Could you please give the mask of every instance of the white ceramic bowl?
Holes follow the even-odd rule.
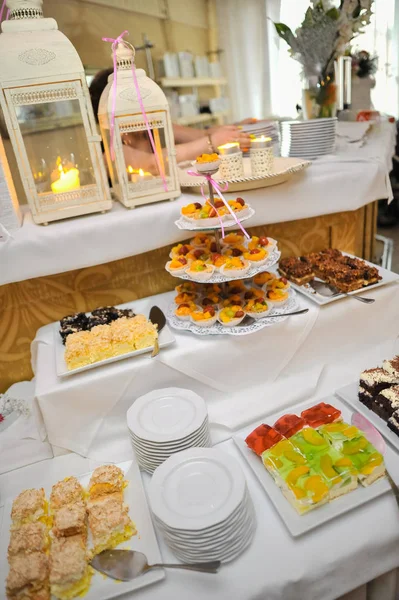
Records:
[[[185,266],[185,270],[184,272],[188,275],[194,280],[201,282],[205,282],[211,278],[214,273],[215,269],[216,268],[212,265],[208,265],[208,266],[210,270],[208,271],[200,271],[198,272],[190,271],[190,267]]]
[[[238,277],[243,278],[249,270],[251,265],[250,265],[249,261],[245,260],[243,260],[245,267],[242,269],[227,269],[226,271],[226,265],[223,265],[220,269],[220,273],[227,277]]]

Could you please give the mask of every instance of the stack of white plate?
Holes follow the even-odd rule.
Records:
[[[172,456],[155,471],[149,486],[149,499],[156,524],[161,531],[167,544],[176,556],[184,562],[206,562],[212,560],[230,561],[237,557],[252,541],[256,525],[254,509],[248,492],[244,475],[236,459],[216,448],[207,449],[193,448]]]
[[[207,408],[204,400],[199,396],[190,390],[175,388],[168,388],[155,390],[137,399],[127,412],[127,422],[134,450],[140,467],[151,473],[171,455],[191,447],[207,447],[211,446],[208,424]]]
[[[241,126],[243,130],[252,136],[258,138],[263,136],[272,138],[273,143],[273,148],[275,156],[278,156],[280,152],[280,142],[279,129],[278,122],[274,121],[265,120],[261,120],[254,123],[244,124]]]
[[[281,156],[286,157],[297,157],[312,160],[323,155],[329,154],[334,151],[336,135],[337,118],[323,118],[303,121],[285,121],[281,122]]]

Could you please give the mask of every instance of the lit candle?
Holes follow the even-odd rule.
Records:
[[[153,178],[153,176],[150,172],[146,172],[142,169],[141,168],[137,169],[133,169],[130,164],[127,168],[127,170],[130,176],[130,181],[134,183],[139,183]]]
[[[266,137],[263,135],[259,138],[257,138],[251,139],[251,149],[266,148],[271,146],[272,144],[272,138],[270,137]]]
[[[236,153],[240,151],[239,143],[237,142],[230,142],[232,143],[227,143],[218,147],[219,154],[223,156],[224,155],[232,154]]]
[[[55,181],[51,184],[51,188],[53,193],[60,193],[69,192],[80,188],[80,183],[79,170],[74,167],[65,172],[61,164],[59,164],[58,168],[60,175],[59,179]]]

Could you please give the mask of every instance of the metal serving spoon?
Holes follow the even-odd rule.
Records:
[[[148,565],[147,557],[143,553],[136,551],[120,549],[113,550],[106,550],[95,556],[91,561],[93,568],[114,579],[122,581],[129,581],[138,577],[153,568],[172,568],[195,571],[206,573],[216,573],[221,565],[221,561],[212,561],[204,563],[182,564],[160,564]]]
[[[157,306],[153,306],[150,310],[149,319],[153,324],[157,325],[158,335],[166,324],[166,319],[165,315],[161,309]],[[159,353],[159,342],[157,337],[154,345],[154,349],[150,357],[156,357]]]
[[[277,314],[267,315],[264,317],[265,319],[283,317],[304,314],[310,311],[309,310],[308,308],[307,308],[296,311],[290,312],[291,313]],[[248,326],[255,322],[256,321],[254,318],[247,315],[243,320],[236,327]]]
[[[367,304],[371,304],[375,302],[375,299],[371,298],[367,298],[360,296],[356,294],[355,295],[344,292],[342,292],[336,287],[323,281],[313,280],[309,284],[316,292],[325,297],[331,297],[339,295],[344,295],[355,299],[359,301]]]

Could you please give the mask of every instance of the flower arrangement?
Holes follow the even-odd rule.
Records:
[[[355,76],[361,78],[365,78],[369,77],[373,75],[377,72],[378,64],[378,58],[376,55],[372,56],[366,51],[362,50],[351,54],[352,60],[352,70]]]
[[[351,40],[362,32],[364,27],[370,23],[373,0],[312,0],[311,5],[307,10],[302,24],[293,33],[289,27],[282,23],[274,23],[278,35],[288,43],[290,55],[301,64],[304,76],[310,81],[316,81],[317,90],[314,98],[320,109],[318,117],[332,116],[332,106],[335,102],[334,61],[345,53],[346,48]]]

